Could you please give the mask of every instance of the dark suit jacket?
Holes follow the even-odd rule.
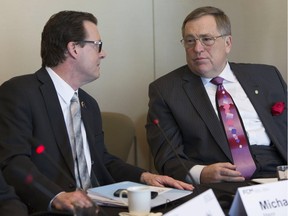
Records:
[[[18,197],[15,193],[13,188],[6,183],[5,179],[4,179],[1,170],[0,173],[0,215],[3,216],[15,216],[13,215],[22,216],[28,216],[28,214],[27,207],[20,201]]]
[[[55,88],[50,77],[45,69],[42,68],[34,74],[26,75],[14,78],[2,84],[0,88],[0,157],[3,174],[10,184],[14,186],[17,193],[20,197],[29,207],[31,212],[46,210],[51,199],[57,194],[62,191],[74,191],[76,187],[73,164],[73,159],[68,136],[61,108]],[[110,184],[116,181],[130,180],[135,182],[140,181],[140,176],[143,170],[127,164],[107,152],[104,144],[101,117],[99,108],[97,102],[83,90],[79,89],[79,98],[82,105],[81,110],[82,118],[86,131],[90,149],[92,164],[92,173],[91,178],[93,186],[97,186],[96,176],[100,185]],[[45,152],[41,154],[35,153],[35,146],[42,144],[45,146]]]
[[[182,167],[169,146],[168,146],[158,128],[154,126],[150,121],[156,118],[159,119],[160,124],[167,136],[171,141],[186,167],[189,169],[195,165],[206,165],[221,162],[232,162],[232,157],[223,128],[213,108],[200,78],[191,72],[187,65],[185,65],[151,83],[149,87],[149,111],[147,121],[147,137],[154,159],[156,169],[162,174],[169,175],[177,179],[185,180],[186,172]],[[271,140],[285,161],[287,161],[287,109],[280,116],[272,116],[271,111],[272,105],[277,102],[284,101],[287,107],[287,87],[278,70],[274,67],[265,65],[245,64],[240,64],[230,63],[231,68],[249,98],[260,118]]]

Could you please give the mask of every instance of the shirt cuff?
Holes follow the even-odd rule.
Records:
[[[53,209],[52,206],[53,201],[54,201],[57,196],[63,193],[66,193],[63,191],[59,193],[52,198],[50,202],[48,207],[48,211],[51,211]]]
[[[194,166],[189,170],[191,171],[189,171],[192,176],[195,183],[195,184],[199,184],[201,183],[200,180],[200,176],[203,169],[204,168],[206,167],[202,165],[196,165]],[[186,178],[187,179],[189,179],[188,175]]]

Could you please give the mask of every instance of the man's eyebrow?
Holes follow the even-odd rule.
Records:
[[[200,34],[195,36],[191,34],[186,35],[185,38],[192,38],[205,37],[213,37],[213,35],[209,33],[204,33],[206,34]]]

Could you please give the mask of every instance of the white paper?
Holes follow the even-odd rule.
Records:
[[[238,188],[237,192],[229,212],[229,215],[236,216],[243,216],[247,215],[256,216],[284,216],[288,215],[288,180],[284,181],[278,181],[276,182],[257,185]]]
[[[197,196],[181,205],[172,210],[165,214],[163,215],[166,216],[184,216],[188,215],[203,216],[223,216],[225,215],[216,197],[212,190],[213,189],[210,189],[206,191]]]
[[[255,178],[257,179],[253,179],[250,181],[257,183],[263,184],[266,183],[277,182],[278,180],[278,178]]]

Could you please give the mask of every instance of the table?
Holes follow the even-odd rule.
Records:
[[[155,212],[162,212],[163,214],[168,212],[178,206],[195,197],[205,191],[211,188],[213,191],[217,199],[225,214],[228,215],[229,210],[237,190],[237,188],[247,186],[258,184],[250,181],[247,181],[243,182],[236,182],[238,183],[230,182],[217,183],[207,184],[203,184],[197,185],[197,189],[194,190],[193,193],[180,199],[174,201],[154,208],[150,211]],[[100,209],[99,216],[118,216],[120,212],[127,212],[127,208],[121,207],[107,207],[101,206]]]

